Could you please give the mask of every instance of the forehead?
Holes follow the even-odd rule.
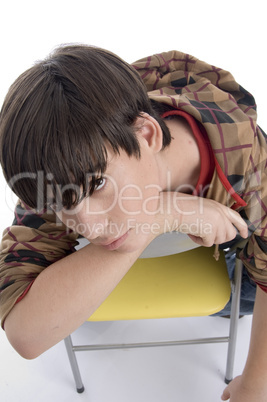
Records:
[[[121,149],[116,154],[113,150],[109,149],[108,151],[107,149],[107,165],[106,172],[104,173],[111,174],[116,172],[119,170],[121,174],[122,174],[127,171],[128,172],[134,170],[134,164],[138,162],[139,158],[138,158],[134,155],[129,156],[125,150]]]

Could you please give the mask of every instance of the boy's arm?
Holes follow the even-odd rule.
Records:
[[[15,218],[12,226],[6,229],[2,240],[0,262],[0,307],[2,324],[11,343],[20,354],[27,358],[35,357],[62,339],[84,322],[107,296],[134,262],[142,251],[138,252],[134,256],[108,252],[101,248],[90,245],[83,250],[75,252],[74,247],[77,243],[77,235],[56,219],[56,215],[51,211],[38,214],[19,201],[15,211]],[[101,290],[97,287],[101,285]]]
[[[109,251],[101,247],[91,244],[80,250],[66,257],[61,252],[61,259],[53,263],[34,276],[35,280],[25,296],[10,311],[5,321],[5,329],[10,342],[21,355],[27,358],[32,358],[37,356],[72,332],[88,318],[105,299],[123,277],[155,235],[150,234],[142,248],[134,252],[123,254],[116,251]],[[166,227],[174,228],[173,222],[178,222],[177,228],[190,234],[190,225],[193,224],[194,233],[202,244],[208,246],[214,243],[235,237],[235,226],[246,235],[246,227],[239,215],[211,200],[200,200],[196,197],[182,195],[177,201],[177,207],[172,210],[165,208],[166,214],[159,213],[155,215],[155,222],[159,223],[163,234],[166,221],[170,224]],[[195,223],[198,218],[201,204],[201,219],[212,226],[209,233],[195,233]],[[56,242],[57,237],[55,233],[46,233],[51,242],[47,248],[49,252],[53,252],[53,241]],[[22,268],[18,262],[16,269],[20,268],[21,278],[25,281],[25,267],[31,270],[31,265],[28,261]],[[168,205],[168,200],[164,199],[164,206]],[[25,245],[25,238],[19,242]],[[13,263],[17,264],[15,260],[19,256],[15,256]],[[38,245],[43,248],[42,242]],[[162,194],[165,198],[168,194]],[[37,237],[42,235],[40,231]],[[11,249],[15,246],[11,245]]]
[[[6,317],[16,303],[23,298],[38,275],[51,264],[56,261],[75,251],[74,247],[77,243],[76,240],[78,235],[69,230],[61,222],[57,222],[55,214],[51,211],[44,211],[37,213],[19,201],[16,206],[14,213],[14,220],[11,226],[4,231],[1,243],[0,256],[0,311],[1,323],[4,328],[4,322]]]
[[[140,254],[142,250],[131,253],[121,254],[115,251],[110,251],[90,244],[80,250],[54,263],[40,273],[27,294],[11,311],[5,320],[5,330],[8,338],[13,347],[25,358],[34,358],[57,343],[76,329],[90,316],[105,299],[131,267]]]
[[[258,287],[257,288],[256,299],[255,303],[252,326],[251,339],[247,361],[242,375],[234,379],[225,389],[222,396],[222,400],[227,400],[230,398],[230,402],[252,402],[250,401],[265,402],[267,399],[267,344],[266,340],[267,328],[267,293]]]

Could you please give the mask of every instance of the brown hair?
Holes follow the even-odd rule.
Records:
[[[80,202],[80,195],[69,187],[70,182],[82,189],[82,197],[92,193],[96,185],[95,173],[99,176],[105,172],[107,163],[106,148],[108,144],[116,154],[122,149],[130,156],[140,157],[139,145],[132,126],[138,116],[144,111],[157,119],[163,131],[163,147],[167,146],[171,140],[169,131],[151,104],[144,85],[138,73],[129,65],[111,52],[99,48],[83,45],[66,45],[57,49],[46,59],[37,63],[19,77],[10,88],[3,105],[0,117],[0,156],[4,174],[12,189],[27,205],[34,208],[47,202],[47,185],[51,185],[54,198],[58,185],[69,188],[62,195],[62,204],[68,208]],[[92,178],[88,184],[88,174],[92,174]]]

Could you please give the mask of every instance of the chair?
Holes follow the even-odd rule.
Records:
[[[242,270],[242,264],[237,255],[235,277],[231,287],[223,254],[217,262],[213,257],[214,249],[210,248],[199,247],[176,254],[150,258],[139,258],[110,295],[87,321],[108,321],[199,316],[207,316],[215,313],[223,309],[232,294],[232,305],[229,334],[221,337],[140,343],[122,344],[82,345],[73,345],[70,335],[64,340],[75,381],[77,392],[82,393],[84,389],[76,357],[76,352],[82,351],[144,347],[167,346],[225,342],[228,342],[228,350],[225,379],[226,384],[232,380],[239,311],[239,305]]]

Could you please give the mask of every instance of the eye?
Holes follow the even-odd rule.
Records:
[[[101,177],[97,179],[96,178],[95,185],[95,191],[99,191],[100,190],[105,186],[106,182],[106,178],[102,177]]]

